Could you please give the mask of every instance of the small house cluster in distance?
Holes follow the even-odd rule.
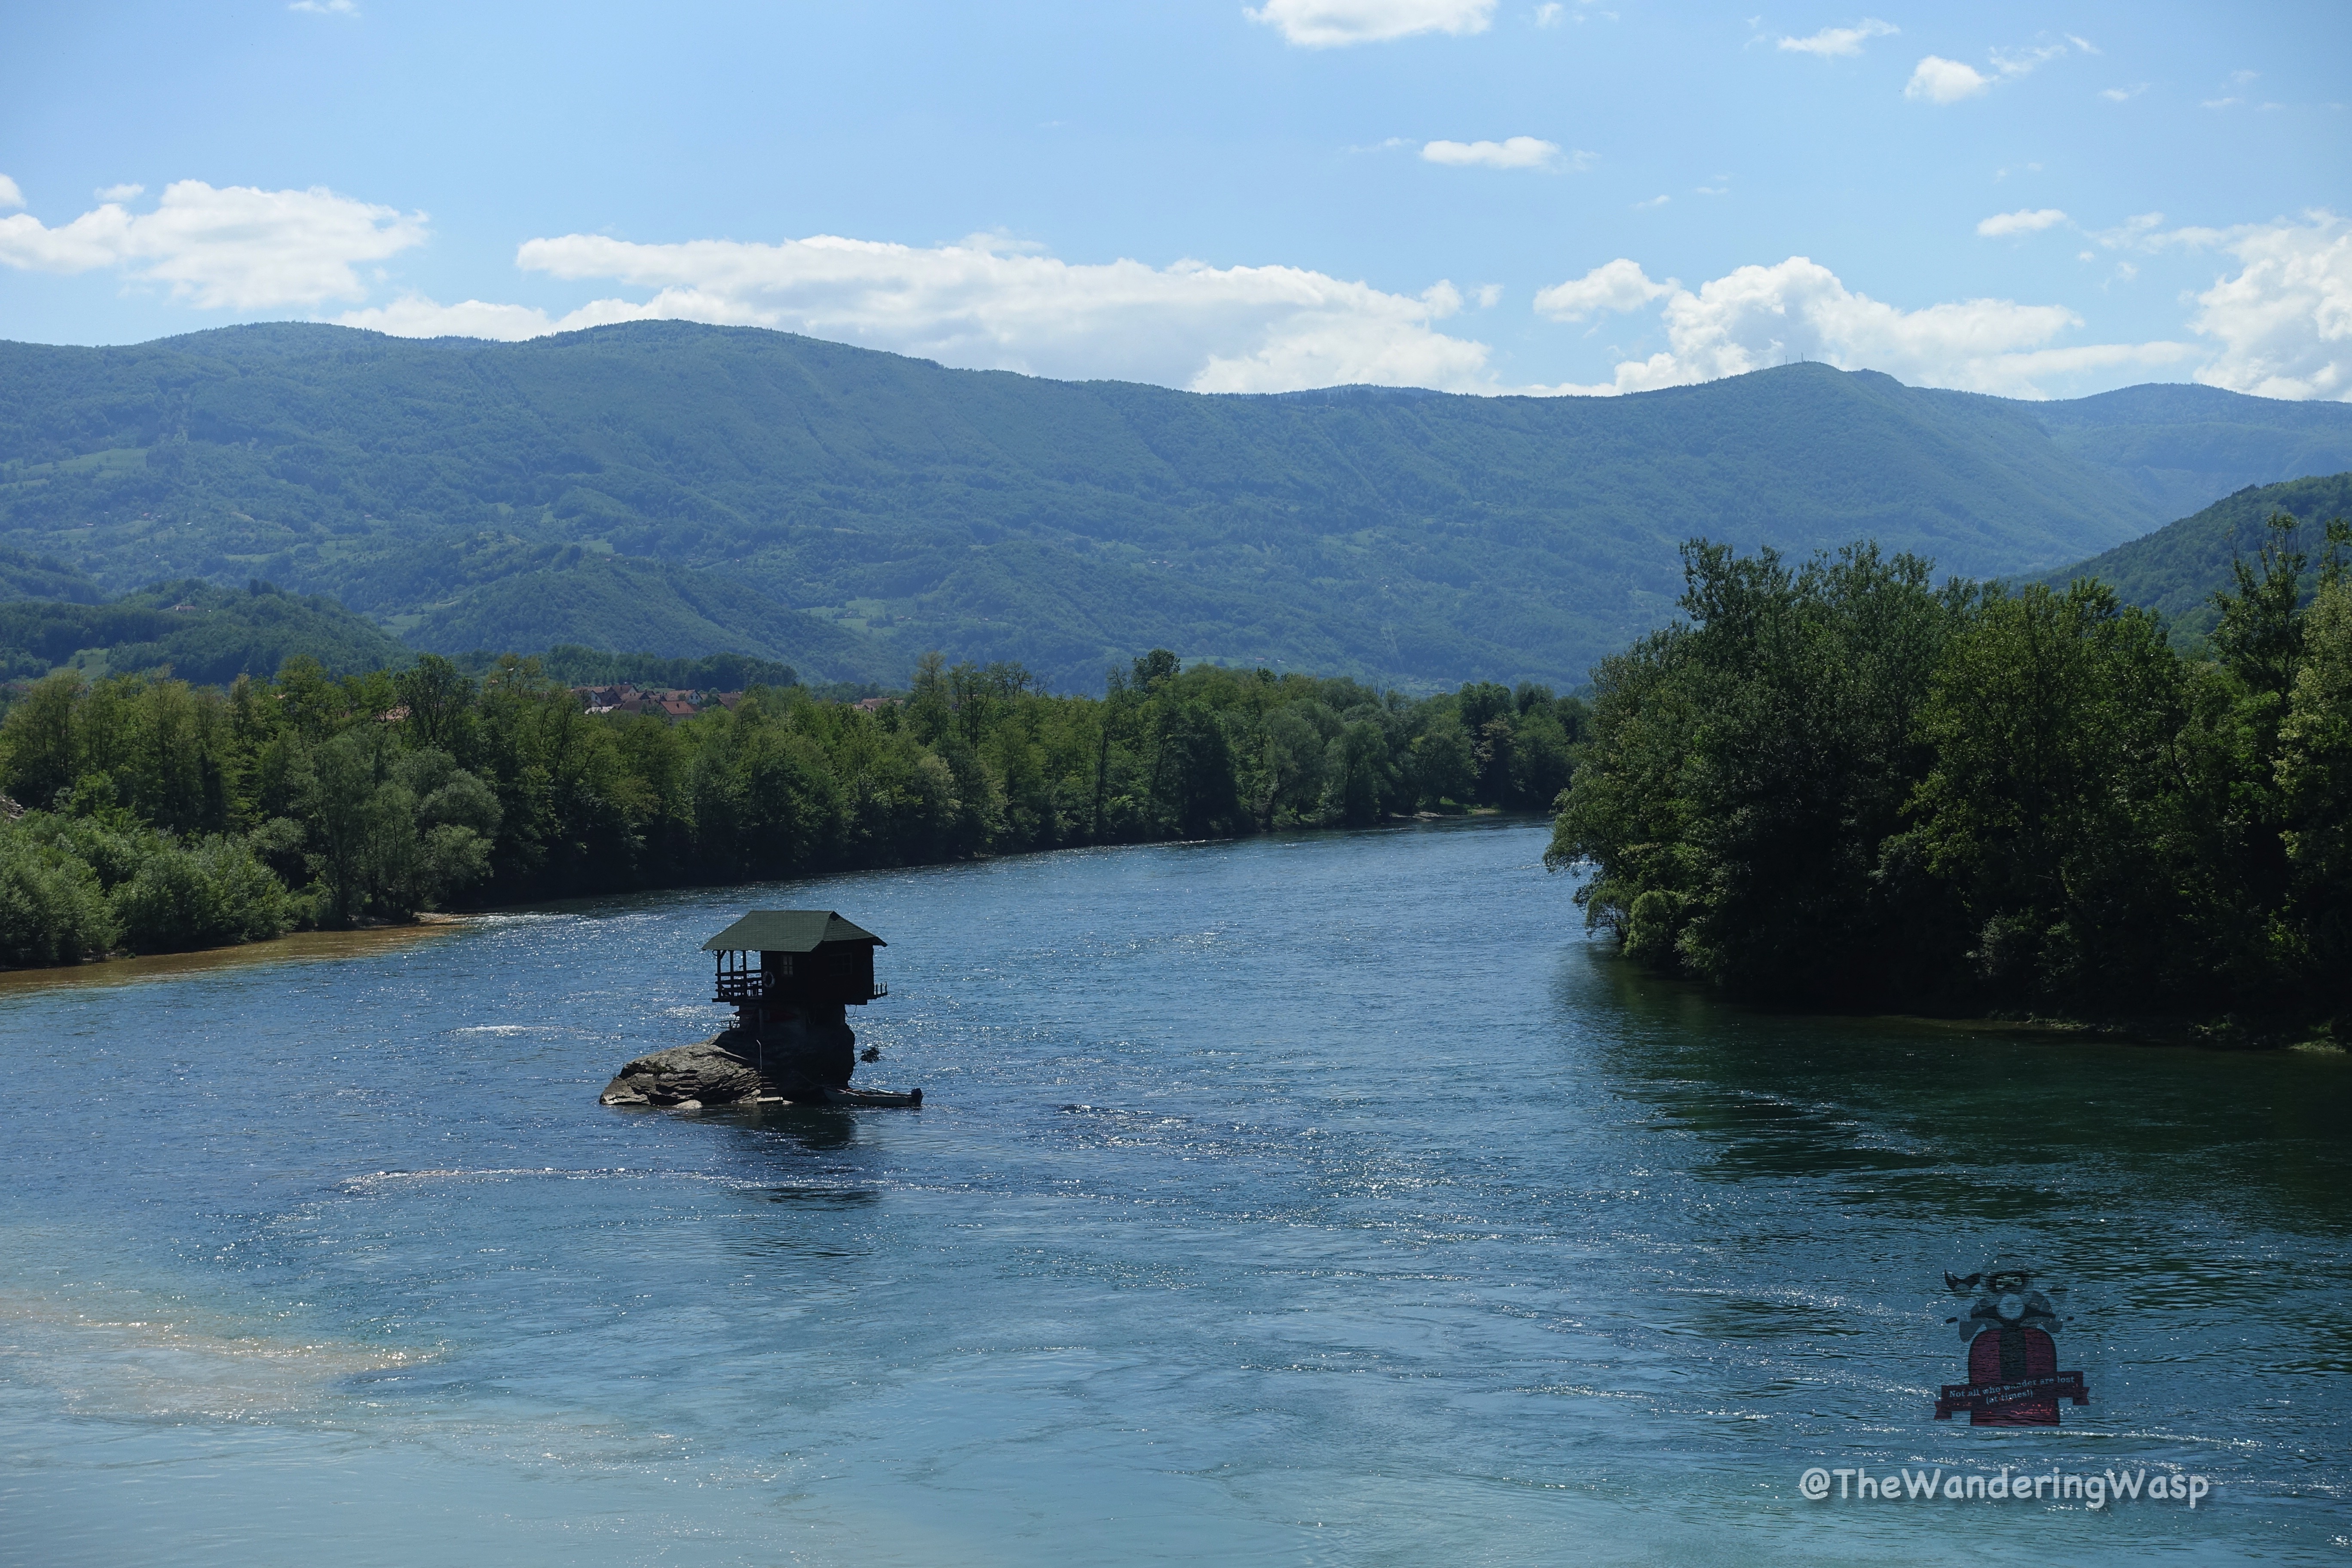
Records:
[[[640,689],[626,683],[614,685],[574,687],[571,689],[588,714],[642,713],[671,720],[688,717],[708,706],[720,706],[732,710],[742,700],[743,691],[699,691],[682,689]]]

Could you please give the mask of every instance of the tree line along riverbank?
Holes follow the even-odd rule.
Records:
[[[2123,606],[2104,584],[2003,586],[1934,581],[1927,562],[1861,545],[1794,567],[1769,551],[1748,558],[1705,542],[1686,546],[1683,618],[1596,668],[1591,723],[1557,818],[1549,863],[1591,865],[1578,901],[1639,961],[1738,992],[1801,1003],[2174,1024],[2221,1041],[2352,1034],[2352,588],[2343,556],[2352,534],[2339,520],[2318,539],[2280,516],[2257,560],[2238,562],[2233,586],[2214,595],[2210,635],[2183,652],[2149,612]]]
[[[20,691],[0,722],[0,965],[64,964],[112,951],[170,952],[265,938],[295,928],[411,919],[416,912],[675,885],[714,884],[1073,846],[1228,836],[1290,826],[1370,823],[1413,810],[1548,806],[1567,784],[1588,710],[1540,686],[1479,683],[1419,700],[1345,680],[1195,666],[1157,650],[1113,677],[1104,698],[1041,694],[1021,667],[921,661],[903,700],[859,705],[822,700],[795,685],[753,687],[739,702],[679,718],[584,712],[579,698],[529,659],[508,658],[478,677],[432,655],[407,668],[333,680],[310,658],[289,658],[274,679],[205,688],[154,674],[89,680],[63,669]]]

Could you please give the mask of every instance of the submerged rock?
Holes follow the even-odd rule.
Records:
[[[671,1108],[690,1104],[701,1106],[730,1103],[759,1095],[762,1077],[751,1061],[736,1052],[748,1043],[738,1030],[729,1029],[701,1042],[653,1053],[627,1062],[602,1092],[599,1102],[607,1106],[645,1105]]]

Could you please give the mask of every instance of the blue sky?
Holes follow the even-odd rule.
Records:
[[[1617,391],[1704,379],[1802,354],[1934,385],[2067,396],[2141,381],[2196,379],[2277,396],[2352,396],[2352,6],[2044,5],[1753,11],[1597,0],[1287,0],[1078,5],[466,5],[404,0],[24,8],[0,57],[0,337],[54,342],[131,342],[243,320],[307,320],[505,337],[656,314],[766,325],[970,365],[1246,392],[1365,380],[1479,391]]]

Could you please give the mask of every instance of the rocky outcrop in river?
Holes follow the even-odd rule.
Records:
[[[602,1092],[601,1102],[608,1106],[683,1107],[728,1104],[764,1096],[823,1101],[828,1089],[846,1089],[856,1066],[856,1039],[839,1006],[811,1009],[773,1020],[756,1032],[730,1026],[705,1041],[649,1054],[626,1063]]]
[[[759,1096],[762,1081],[757,1068],[729,1047],[741,1038],[739,1031],[727,1030],[705,1041],[649,1054],[626,1063],[603,1091],[599,1100],[605,1106],[638,1105],[669,1107],[725,1104]]]

